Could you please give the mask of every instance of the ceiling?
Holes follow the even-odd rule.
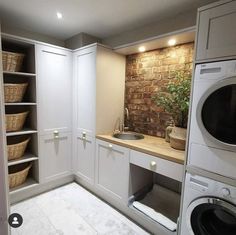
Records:
[[[147,25],[152,23],[195,8],[207,4],[216,0],[19,0],[0,0],[0,17],[2,22],[5,26],[13,27],[28,31],[35,32],[51,36],[59,39],[64,40],[78,33],[83,32],[102,38],[106,38],[124,32]],[[56,14],[59,10],[63,15],[63,19],[58,20]]]

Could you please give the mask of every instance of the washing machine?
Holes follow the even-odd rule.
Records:
[[[188,154],[188,159],[187,164],[193,166],[234,179],[236,179],[236,60],[231,61],[217,62],[214,63],[200,64],[196,66],[193,84],[193,92],[191,112]]]
[[[180,235],[236,235],[236,187],[221,183],[201,176],[188,174],[187,172],[186,177],[183,202],[183,210],[181,222],[180,227]]]

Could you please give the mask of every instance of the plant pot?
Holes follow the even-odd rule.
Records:
[[[187,130],[186,128],[182,128],[178,127],[174,126],[176,127],[173,127],[172,131],[169,135],[170,139],[170,146],[175,149],[180,150],[185,150],[186,140]]]

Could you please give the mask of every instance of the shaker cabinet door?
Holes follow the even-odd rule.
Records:
[[[39,108],[38,112],[39,120],[38,119],[39,127],[39,131],[41,135],[47,134],[51,133],[51,131],[56,129],[65,132],[70,132],[72,124],[72,57],[72,53],[69,51],[53,47],[38,45],[36,47],[37,71],[37,83],[38,91],[37,89]]]
[[[76,131],[80,132],[85,131],[89,137],[95,135],[96,111],[96,53],[96,48],[92,47],[92,48],[85,49],[81,51],[79,51],[74,54],[74,87],[75,85],[74,97],[75,103],[74,101],[75,117],[76,118],[75,123]]]
[[[129,149],[116,145],[103,141],[97,140],[96,149],[96,187],[100,190],[109,195],[114,199],[123,203],[127,205],[128,199],[128,192],[129,170]]]
[[[54,133],[43,136],[40,137],[40,166],[41,178],[42,182],[47,182],[53,180],[55,180],[64,176],[71,175],[71,151],[72,147],[71,138],[71,133],[60,133],[59,131],[59,133],[55,135]]]
[[[74,166],[74,171],[79,181],[84,181],[92,185],[94,185],[94,175],[95,155],[95,139],[96,138],[87,136],[84,134],[80,134],[75,137],[74,153],[74,161],[73,168]]]
[[[200,11],[199,13],[197,39],[196,56],[196,60],[201,60],[214,59],[232,56],[236,56],[236,0],[228,3],[220,5],[216,7]]]

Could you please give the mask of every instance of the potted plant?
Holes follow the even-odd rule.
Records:
[[[170,143],[171,147],[178,149],[183,150],[185,149],[186,137],[186,132],[188,117],[189,103],[190,95],[191,79],[191,75],[183,72],[179,72],[175,74],[175,78],[170,81],[165,88],[163,88],[156,93],[152,98],[156,105],[163,108],[167,113],[171,114],[174,122],[174,126],[170,134]]]

